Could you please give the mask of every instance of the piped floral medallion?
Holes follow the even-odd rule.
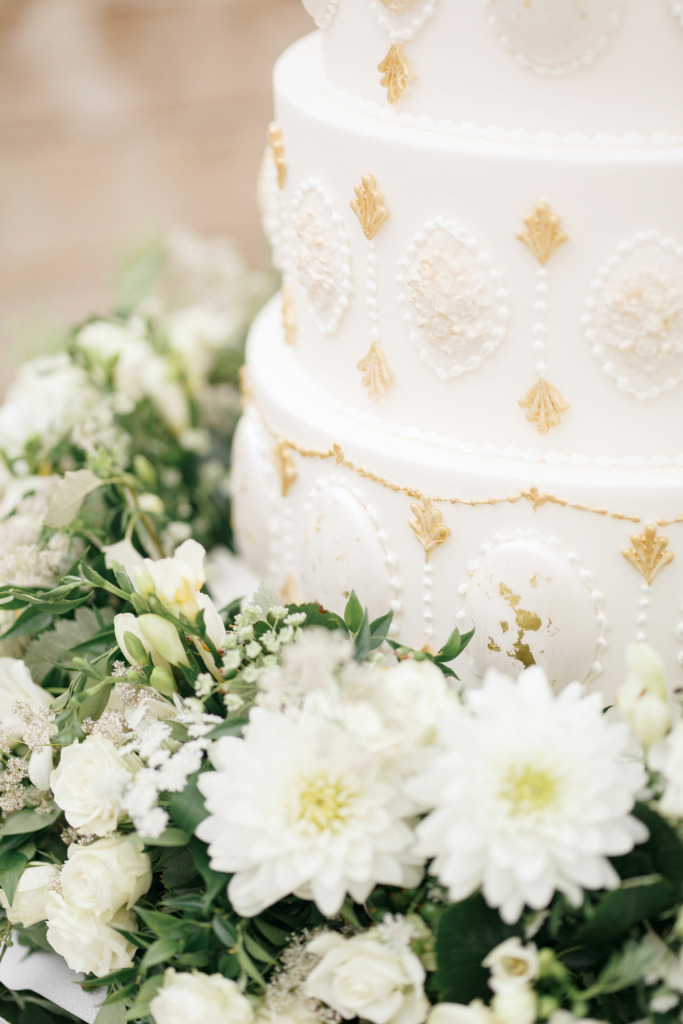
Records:
[[[479,367],[484,359],[491,356],[505,336],[509,312],[507,294],[500,274],[473,239],[456,223],[436,220],[427,225],[417,236],[399,265],[402,302],[411,331],[411,336],[423,359],[442,379],[461,375]]]
[[[332,199],[318,180],[310,179],[301,186],[293,201],[293,228],[295,240],[295,265],[298,278],[308,301],[309,307],[322,333],[333,334],[338,328],[353,289],[351,274],[349,241],[340,216]]]
[[[683,378],[683,246],[655,233],[648,233],[620,246],[617,252],[600,270],[586,302],[586,313],[583,320],[586,336],[605,373],[616,381],[618,387],[642,400],[650,399],[674,388]]]

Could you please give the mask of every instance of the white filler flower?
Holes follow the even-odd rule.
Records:
[[[217,771],[200,776],[199,784],[211,816],[198,826],[197,836],[208,843],[212,869],[234,874],[227,892],[238,915],[253,916],[292,892],[314,901],[325,916],[337,914],[347,893],[362,903],[377,883],[411,887],[421,876],[407,852],[413,841],[412,831],[402,818],[398,788],[390,777],[380,776],[380,761],[364,753],[345,730],[308,712],[293,717],[256,708],[243,740],[225,736],[213,746],[210,756]]]
[[[434,859],[432,869],[455,902],[464,899],[481,887],[486,900],[509,924],[518,921],[525,904],[537,910],[546,907],[558,890],[578,906],[584,889],[616,888],[620,881],[608,857],[625,854],[649,835],[643,825],[630,815],[637,794],[646,780],[642,766],[624,760],[629,737],[627,726],[604,719],[602,698],[597,693],[587,696],[581,684],[571,684],[555,697],[542,669],[534,667],[523,673],[516,681],[490,669],[480,690],[469,691],[465,698],[467,712],[454,721],[450,750],[436,758],[430,768],[408,785],[415,797],[434,810],[418,827],[418,853]]]

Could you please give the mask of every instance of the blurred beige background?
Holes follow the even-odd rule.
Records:
[[[29,354],[35,339],[49,325],[60,325],[109,308],[112,280],[123,255],[139,240],[167,227],[185,227],[210,235],[235,235],[251,263],[268,265],[255,203],[255,183],[271,109],[271,66],[285,46],[312,27],[299,0],[0,0],[0,391],[12,375],[12,364]]]

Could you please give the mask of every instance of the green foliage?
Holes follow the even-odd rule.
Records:
[[[476,998],[488,999],[490,992],[488,985],[489,972],[481,966],[484,959],[493,948],[511,936],[520,934],[519,929],[506,926],[496,911],[488,907],[481,895],[475,895],[464,901],[447,908],[440,917],[437,927],[435,949],[438,966],[434,978],[434,983],[443,1002],[467,1003]]]

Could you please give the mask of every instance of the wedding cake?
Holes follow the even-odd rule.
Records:
[[[609,697],[623,677],[626,646],[634,639],[650,642],[665,658],[671,689],[683,684],[683,4],[678,0],[303,0],[319,29],[286,51],[275,68],[275,111],[259,185],[264,226],[284,281],[281,293],[259,317],[250,335],[243,416],[234,454],[234,521],[239,547],[254,569],[293,599],[316,600],[339,612],[353,587],[372,613],[394,612],[392,635],[413,646],[439,649],[454,625],[477,632],[457,671],[470,683],[492,665],[511,672],[540,663],[558,687],[573,678],[597,684]]]

